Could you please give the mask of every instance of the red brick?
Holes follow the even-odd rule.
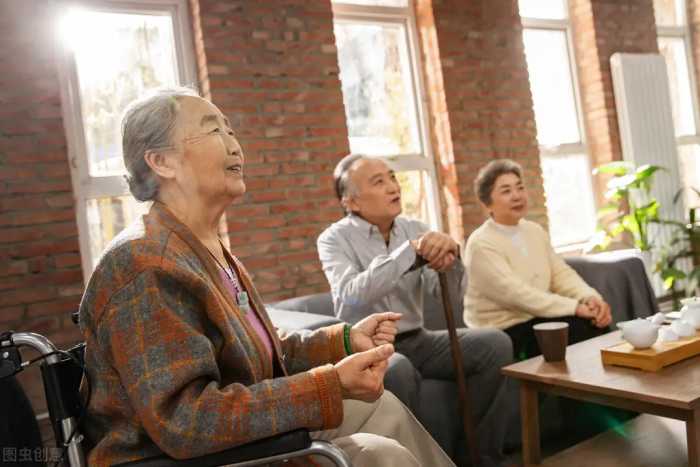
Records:
[[[21,321],[25,316],[26,311],[25,306],[12,306],[10,307],[4,307],[0,308],[0,323],[16,323]]]
[[[253,202],[264,202],[279,201],[286,200],[287,196],[285,191],[273,190],[269,190],[267,191],[254,192],[249,194],[250,197]]]
[[[266,217],[250,219],[249,224],[249,229],[271,228],[280,227],[286,225],[287,223],[283,217],[277,216],[270,216]]]
[[[4,225],[17,226],[42,224],[75,219],[75,213],[70,209],[64,209],[62,210],[38,210],[16,211],[11,213],[7,213],[0,222],[0,226]]]
[[[44,287],[35,287],[27,289],[19,289],[8,291],[4,291],[2,295],[0,295],[0,307],[11,305],[25,304],[55,298],[57,294],[53,287],[48,286]]]
[[[7,193],[36,193],[59,192],[68,192],[72,190],[69,178],[65,180],[57,180],[37,181],[20,183],[16,182],[7,183]]]
[[[78,309],[79,301],[74,298],[62,298],[44,302],[32,303],[27,306],[26,314],[28,319],[40,318],[47,316],[62,316],[69,315]]]

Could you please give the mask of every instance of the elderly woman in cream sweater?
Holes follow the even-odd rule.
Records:
[[[502,159],[493,161],[481,169],[475,181],[476,195],[491,216],[469,237],[463,257],[467,271],[468,285],[465,297],[465,322],[472,328],[496,327],[505,331],[512,338],[515,359],[529,358],[540,353],[532,329],[533,324],[548,321],[566,321],[569,325],[569,343],[579,342],[604,332],[611,321],[610,308],[597,291],[589,286],[553,251],[548,235],[540,225],[524,219],[528,209],[528,199],[520,165],[510,160]]]

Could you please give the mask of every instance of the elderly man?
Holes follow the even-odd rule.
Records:
[[[424,378],[455,379],[447,331],[429,331],[423,327],[423,293],[425,289],[436,294],[439,284],[436,272],[446,272],[452,291],[463,295],[465,279],[463,266],[458,259],[460,246],[447,235],[429,230],[423,223],[401,217],[401,192],[394,173],[383,161],[359,155],[349,155],[339,162],[334,172],[336,194],[348,215],[323,231],[317,242],[320,259],[332,292],[335,314],[344,321],[355,323],[375,312],[388,310],[403,313],[395,343],[396,350],[406,356]],[[468,374],[480,445],[481,466],[499,465],[503,462],[502,449],[508,416],[505,380],[500,373],[500,368],[511,361],[512,352],[509,337],[501,331],[493,329],[468,330],[460,329],[458,333],[464,366]]]
[[[398,400],[383,389],[382,381],[387,359],[391,354],[396,313],[376,314],[352,326],[340,324],[308,333],[277,334],[244,265],[220,241],[217,228],[227,207],[246,193],[244,178],[245,156],[227,118],[215,105],[185,89],[163,90],[128,107],[122,126],[125,165],[128,171],[130,190],[136,199],[153,202],[149,212],[117,236],[105,250],[88,284],[80,306],[80,324],[86,340],[86,360],[91,390],[84,430],[93,447],[88,458],[89,465],[111,465],[165,453],[178,459],[200,456],[298,428],[312,429],[312,437],[330,440],[346,452],[356,466],[451,466],[450,460]]]

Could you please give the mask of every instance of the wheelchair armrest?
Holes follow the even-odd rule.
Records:
[[[174,459],[164,455],[119,464],[112,467],[210,467],[238,463],[304,449],[310,446],[311,440],[307,429],[298,429],[242,445],[233,448],[199,457],[188,459]]]

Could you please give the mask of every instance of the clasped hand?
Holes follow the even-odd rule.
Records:
[[[459,245],[449,236],[443,233],[431,231],[424,234],[416,240],[411,241],[416,253],[427,261],[429,267],[439,272],[443,272],[449,269],[457,258],[459,251]]]
[[[401,317],[400,313],[387,312],[373,314],[362,320],[352,327],[350,333],[351,346],[354,353],[334,365],[338,374],[344,398],[361,400],[367,402],[372,402],[379,398],[383,392],[384,388],[383,382],[389,358],[394,352],[393,344],[397,331],[397,322]]]
[[[583,300],[578,304],[575,312],[576,316],[586,319],[590,319],[593,325],[599,328],[605,328],[611,323],[612,319],[610,306],[604,301],[595,296],[591,296]]]

